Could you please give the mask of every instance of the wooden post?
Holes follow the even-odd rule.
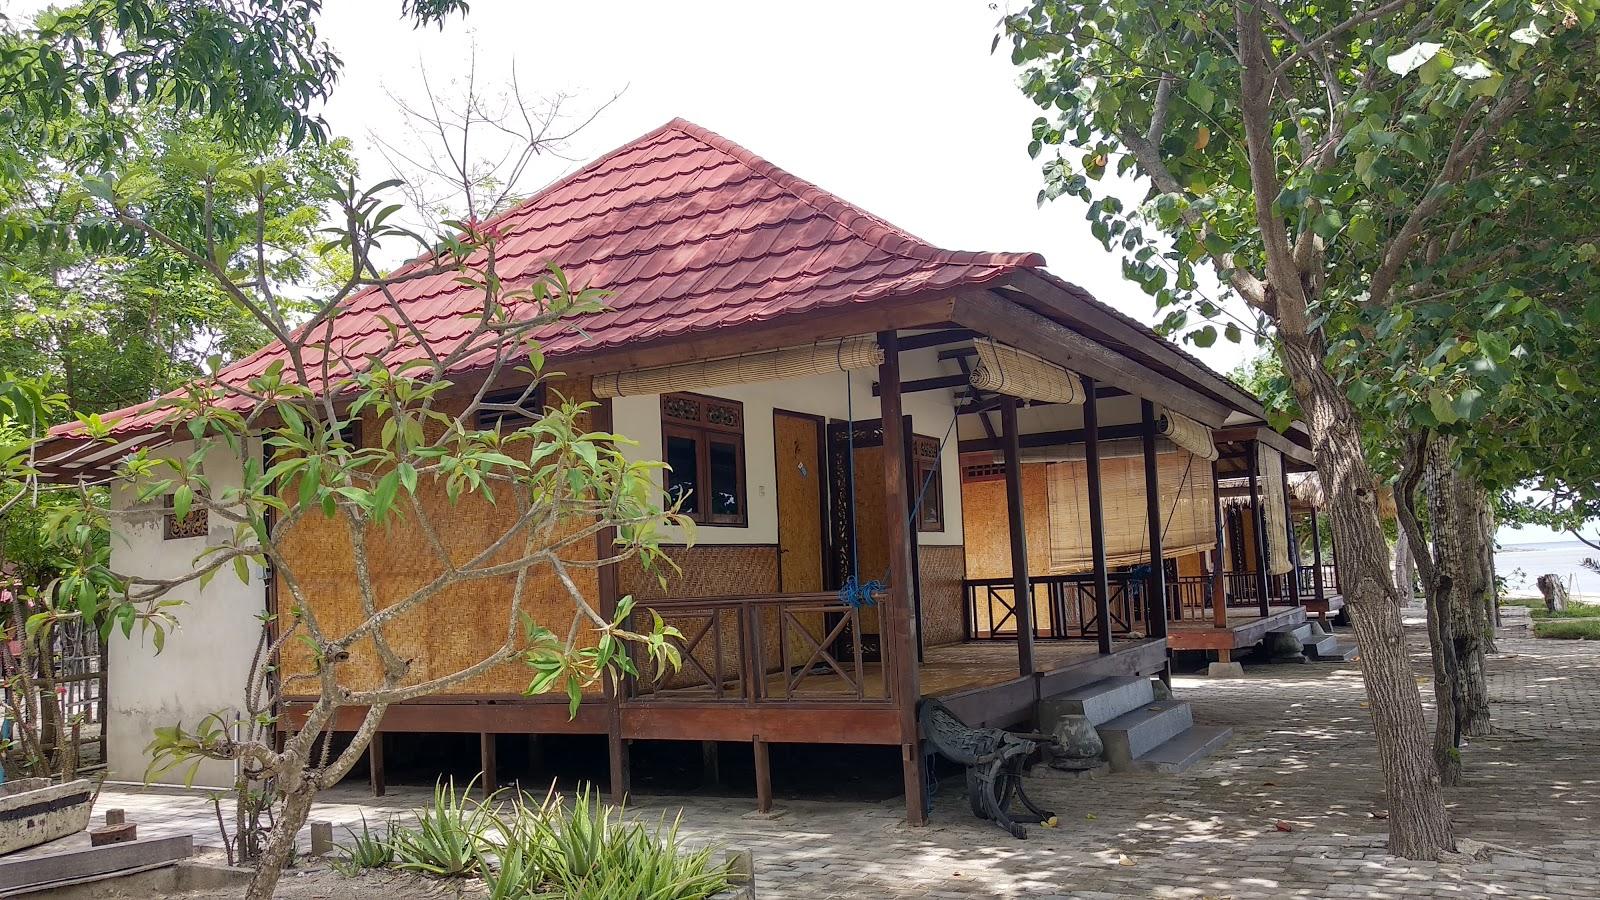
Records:
[[[1286,581],[1291,605],[1298,607],[1303,605],[1299,581],[1300,559],[1297,537],[1294,521],[1292,498],[1289,485],[1287,466],[1281,467],[1288,550],[1291,566],[1289,575]]]
[[[1086,470],[1091,530],[1092,569],[1095,587],[1096,615],[1099,623],[1098,648],[1100,654],[1109,655],[1112,651],[1112,640],[1110,627],[1109,586],[1105,544],[1099,447],[1099,429],[1095,381],[1085,375],[1082,379],[1086,394],[1083,410]]]
[[[496,750],[496,735],[492,733],[480,733],[480,767],[482,783],[481,789],[485,798],[493,794],[496,789],[498,780]]]
[[[1314,505],[1311,509],[1311,523],[1313,543],[1313,583],[1314,595],[1319,604],[1325,604],[1326,600],[1323,570],[1322,545],[1319,516],[1317,510]]]
[[[1167,635],[1168,606],[1162,544],[1164,527],[1160,493],[1158,459],[1156,450],[1157,426],[1153,403],[1149,400],[1141,400],[1143,454],[1150,556],[1150,573],[1147,603],[1147,636],[1164,639]]]
[[[1251,441],[1248,445],[1248,469],[1249,489],[1254,526],[1256,557],[1255,578],[1258,595],[1259,614],[1263,617],[1270,615],[1270,605],[1268,575],[1268,556],[1266,536],[1265,516],[1259,489],[1259,451],[1257,442]]]
[[[532,773],[542,773],[544,768],[543,749],[540,735],[536,733],[527,734],[528,770]]]
[[[607,732],[610,790],[612,801],[619,805],[623,803],[630,788],[631,772],[628,743],[621,736],[621,707],[633,684],[625,676],[620,686],[614,686],[610,678],[602,679],[603,696],[607,711]],[[601,613],[608,621],[614,617],[620,593],[615,563],[598,568],[597,572],[598,600]],[[613,402],[611,398],[601,398],[590,413],[591,427],[598,432],[611,432],[613,425]],[[596,534],[596,554],[599,559],[612,554],[614,546],[615,528],[607,528]]]
[[[1019,675],[1026,676],[1035,673],[1033,607],[1028,565],[1017,416],[1017,401],[1015,397],[1003,396],[1000,407],[1004,445],[1004,463],[1015,619],[1017,623],[1017,652]]]
[[[369,777],[372,796],[381,797],[385,795],[386,787],[384,756],[385,732],[377,731],[371,737],[368,748]]]
[[[720,774],[720,762],[719,743],[715,741],[702,741],[702,758],[704,783],[710,786],[720,786],[722,782]]]
[[[885,356],[879,371],[881,417],[883,425],[884,496],[890,569],[890,598],[880,610],[881,621],[886,622],[885,648],[893,665],[895,684],[894,695],[900,717],[904,783],[908,824],[918,826],[927,824],[923,764],[918,735],[917,706],[920,699],[919,671],[916,661],[917,629],[912,600],[916,575],[912,562],[910,523],[905,512],[910,507],[905,434],[902,425],[901,383],[897,332],[891,330],[878,333],[878,342]]]
[[[759,735],[753,739],[754,764],[757,800],[757,811],[761,813],[770,813],[772,808],[772,788],[768,745]]]
[[[1214,512],[1216,545],[1213,555],[1212,586],[1213,621],[1216,628],[1227,628],[1227,607],[1225,567],[1226,553],[1226,530],[1222,507],[1221,478],[1214,460],[1211,465],[1214,488]]]

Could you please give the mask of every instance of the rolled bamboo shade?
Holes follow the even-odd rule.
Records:
[[[592,380],[593,393],[598,398],[667,393],[682,390],[693,390],[875,367],[883,363],[883,353],[871,335],[818,341],[813,344],[649,368],[595,375]]]
[[[969,376],[970,383],[978,389],[1037,401],[1080,405],[1086,398],[1081,378],[1067,369],[1024,351],[982,337],[973,339],[979,361]]]
[[[1186,450],[1158,453],[1157,462],[1163,525],[1163,555],[1177,557],[1214,548],[1216,530],[1214,489],[1209,462]],[[1150,554],[1143,461],[1140,457],[1101,459],[1102,502],[1107,561],[1109,566],[1125,566],[1148,562]],[[1050,530],[1050,565],[1052,574],[1068,574],[1086,571],[1093,567],[1086,462],[1057,462],[1046,465]]]
[[[1262,483],[1258,490],[1265,508],[1265,516],[1267,528],[1268,570],[1271,574],[1282,574],[1291,571],[1292,567],[1288,546],[1286,497],[1282,457],[1279,450],[1257,442],[1258,476]]]
[[[1164,410],[1157,423],[1159,433],[1170,439],[1173,443],[1208,461],[1215,461],[1219,455],[1210,428],[1195,420],[1169,410]]]

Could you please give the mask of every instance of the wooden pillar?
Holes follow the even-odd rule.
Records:
[[[1083,410],[1087,486],[1091,531],[1092,568],[1095,588],[1096,615],[1099,623],[1098,642],[1099,654],[1108,655],[1112,652],[1111,621],[1109,603],[1109,582],[1106,558],[1099,447],[1099,429],[1095,381],[1085,375],[1082,379],[1086,395]]]
[[[1004,451],[1004,463],[1015,617],[1017,622],[1017,652],[1019,673],[1025,677],[1035,672],[1033,607],[1028,565],[1017,416],[1017,399],[1010,396],[1003,396],[1000,405]]]
[[[704,784],[711,786],[720,786],[722,782],[720,774],[720,760],[719,743],[715,741],[702,741],[702,763]]]
[[[498,780],[496,750],[496,735],[492,733],[480,733],[480,756],[481,790],[486,799],[496,790]]]
[[[544,768],[543,750],[540,734],[527,734],[528,767],[529,771],[536,773],[542,772]]]
[[[1319,604],[1325,603],[1326,599],[1323,569],[1322,544],[1319,515],[1317,509],[1313,505],[1310,516],[1313,542],[1313,585],[1314,595]]]
[[[632,688],[632,681],[625,676],[619,685],[608,678],[602,679],[604,701],[607,709],[607,733],[610,791],[613,803],[622,804],[631,787],[631,772],[628,743],[621,735],[621,707]],[[616,564],[599,567],[597,574],[600,613],[609,621],[614,617],[620,594]],[[611,433],[613,425],[613,402],[611,398],[599,399],[590,414],[592,430]],[[606,528],[596,535],[596,557],[609,556],[614,550],[615,528]]]
[[[1147,636],[1164,639],[1167,635],[1168,606],[1162,542],[1165,522],[1161,503],[1158,458],[1156,450],[1157,426],[1153,402],[1142,399],[1142,439],[1150,557],[1150,573],[1147,603]]]
[[[1266,535],[1265,518],[1259,483],[1259,459],[1257,442],[1251,441],[1248,445],[1248,470],[1249,490],[1254,527],[1256,556],[1255,579],[1258,596],[1259,613],[1263,618],[1270,614],[1269,582],[1267,569],[1269,564]]]
[[[772,808],[772,788],[768,745],[759,735],[753,739],[754,764],[757,800],[757,811],[761,813],[770,813]]]
[[[916,662],[917,628],[913,606],[915,570],[912,561],[912,534],[906,511],[910,507],[905,434],[903,429],[898,340],[896,331],[879,332],[878,342],[885,356],[879,371],[880,403],[883,432],[884,496],[890,568],[890,595],[879,614],[885,626],[885,648],[894,667],[885,669],[895,677],[893,693],[900,717],[904,784],[908,823],[915,826],[926,825],[927,815],[924,791],[923,759],[918,736],[917,707],[920,697],[919,669]]]
[[[1214,490],[1214,513],[1216,546],[1213,555],[1213,566],[1211,587],[1214,627],[1227,629],[1227,606],[1225,569],[1226,551],[1226,531],[1222,503],[1221,478],[1214,460],[1211,465]]]
[[[377,731],[371,737],[368,748],[369,777],[372,796],[377,797],[383,797],[386,791],[386,777],[384,759],[385,732]]]
[[[1292,499],[1288,478],[1287,466],[1281,467],[1288,546],[1291,568],[1286,583],[1290,601],[1293,606],[1302,606],[1300,579],[1300,556],[1294,519]]]

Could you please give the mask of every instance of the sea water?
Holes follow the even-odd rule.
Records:
[[[1558,541],[1537,543],[1502,543],[1495,554],[1496,574],[1505,580],[1507,592],[1513,596],[1540,596],[1535,580],[1542,574],[1553,574],[1566,583],[1572,598],[1600,602],[1600,573],[1581,565],[1585,558],[1600,560],[1600,552],[1579,541]]]

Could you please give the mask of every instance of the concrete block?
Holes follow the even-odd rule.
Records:
[[[1241,662],[1212,662],[1208,664],[1207,676],[1215,678],[1242,678],[1244,674]]]

